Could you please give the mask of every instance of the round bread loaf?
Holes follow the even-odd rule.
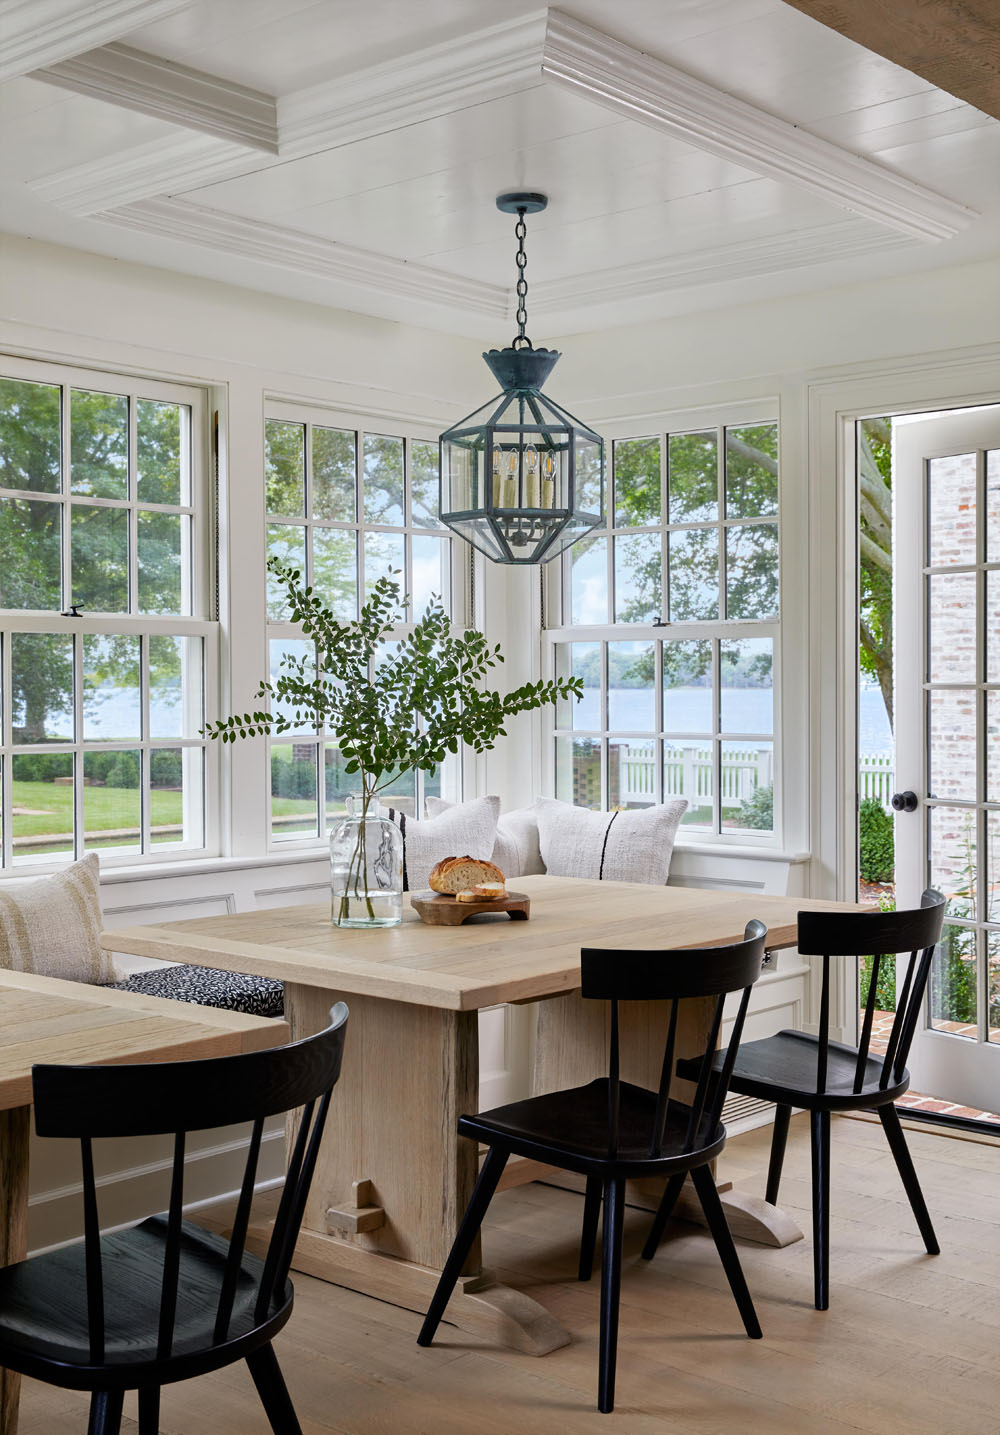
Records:
[[[452,856],[440,860],[431,871],[428,880],[430,888],[439,893],[450,894],[470,890],[482,882],[505,882],[504,873],[492,862],[465,856],[460,857]]]

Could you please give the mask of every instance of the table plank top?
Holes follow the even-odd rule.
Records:
[[[405,901],[401,926],[364,931],[333,926],[328,903],[132,927],[104,932],[101,941],[108,950],[268,976],[344,994],[373,995],[415,1004],[466,1010],[557,995],[579,987],[581,945],[652,950],[717,945],[742,939],[747,921],[757,917],[769,927],[768,949],[795,946],[799,910],[862,910],[857,904],[729,891],[597,881],[547,876],[517,878],[517,887],[531,897],[531,919],[514,923],[504,915],[477,917],[454,929],[424,925]]]
[[[31,1104],[31,1065],[42,1062],[89,1063],[178,1060],[230,1055],[277,1046],[289,1040],[289,1028],[286,1022],[47,977],[0,969],[0,1110]]]

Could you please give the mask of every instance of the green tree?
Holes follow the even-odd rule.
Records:
[[[27,495],[60,493],[62,480],[61,395],[58,386],[0,378],[0,489]],[[57,612],[62,608],[60,504],[25,496],[0,498],[0,608]],[[124,499],[127,495],[127,398],[75,390],[69,395],[71,491],[82,496]],[[84,610],[125,611],[127,603],[127,525],[124,511],[85,505],[75,507],[72,529],[72,599]],[[11,700],[24,741],[45,742],[51,715],[62,712],[72,688],[72,650],[67,642],[44,635],[21,635],[24,659],[13,666]],[[180,502],[181,435],[178,406],[142,400],[137,417],[139,496],[142,502]],[[148,611],[177,611],[179,557],[174,542],[147,542],[142,553],[144,608]],[[100,674],[105,682],[128,686],[139,682],[131,639],[115,638],[108,643]],[[154,677],[165,683],[180,672],[176,646],[160,643],[154,663]],[[96,701],[96,686],[91,682],[85,702]]]

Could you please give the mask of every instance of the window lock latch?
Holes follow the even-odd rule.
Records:
[[[61,614],[62,616],[78,618],[83,616],[77,604],[73,603],[68,610],[64,610]]]

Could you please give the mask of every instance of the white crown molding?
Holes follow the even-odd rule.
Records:
[[[33,78],[206,133],[220,139],[277,154],[279,146],[275,97],[120,44],[110,44],[34,72]]]
[[[77,166],[31,182],[29,188],[44,201],[78,216],[89,216],[138,201],[230,178],[259,163],[255,151],[188,130],[160,141],[150,142],[84,165]]]
[[[543,9],[304,90],[277,100],[281,156],[292,157],[349,144],[539,85],[548,13]]]
[[[559,280],[535,283],[532,287],[532,313],[543,315],[641,298],[698,285],[743,279],[799,267],[806,267],[881,251],[909,248],[916,242],[851,219],[826,225],[671,256],[647,262],[580,274]]]
[[[77,0],[0,0],[0,31],[3,35],[3,58],[0,62],[0,82],[58,62],[107,43],[144,26],[149,25],[188,7],[192,0],[91,0],[86,5]]]
[[[178,199],[159,199],[130,204],[97,217],[125,228],[197,244],[218,252],[344,283],[387,297],[415,299],[475,314],[490,320],[511,320],[516,300],[512,289],[464,278],[297,231],[237,216]],[[711,284],[906,247],[914,242],[851,219],[841,222],[616,268],[596,271],[532,285],[532,311],[543,316],[642,298],[700,284]]]
[[[549,11],[542,65],[543,73],[554,83],[633,120],[684,139],[697,148],[811,192],[834,204],[925,242],[950,238],[978,217],[974,211],[795,126],[554,10]]]
[[[131,229],[193,243],[242,258],[268,263],[293,271],[334,280],[391,297],[413,299],[459,309],[490,319],[505,319],[508,307],[506,291],[500,286],[454,276],[423,266],[345,245],[302,232],[247,219],[180,200],[161,199],[131,204],[98,217]]]

